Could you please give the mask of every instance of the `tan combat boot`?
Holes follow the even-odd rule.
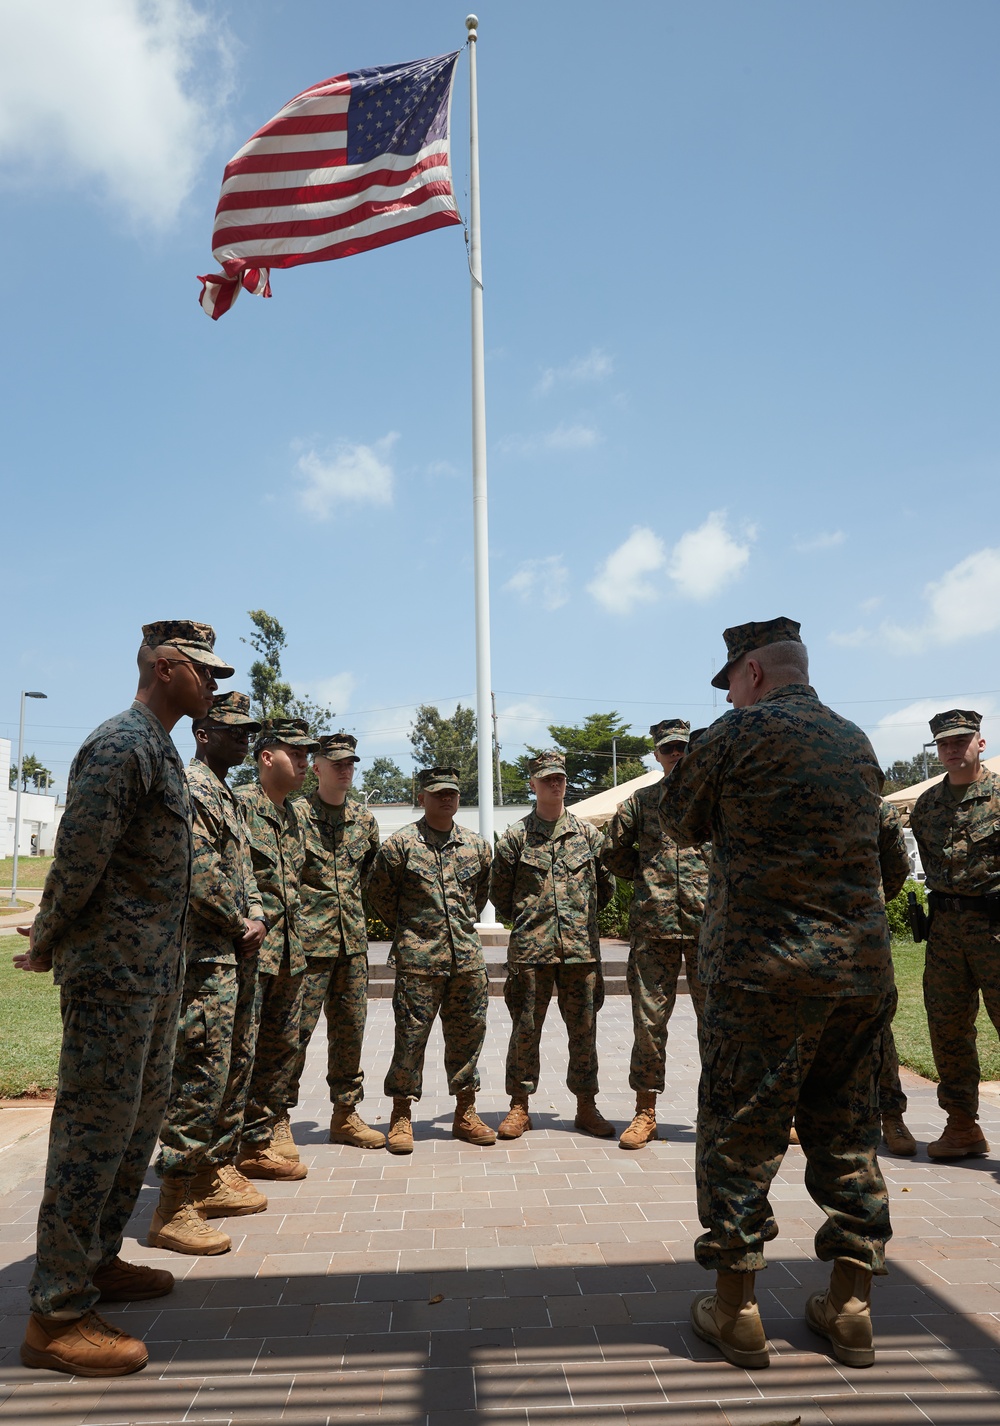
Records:
[[[268,1143],[244,1143],[241,1148],[236,1167],[241,1176],[251,1179],[260,1179],[272,1181],[299,1181],[306,1178],[308,1171],[306,1165],[282,1156]]]
[[[872,1273],[843,1258],[834,1261],[829,1287],[826,1292],[814,1294],[807,1300],[806,1321],[812,1330],[830,1341],[835,1356],[841,1363],[854,1367],[867,1367],[874,1363],[875,1357],[870,1308]]]
[[[300,1158],[299,1151],[293,1139],[288,1113],[286,1112],[274,1123],[270,1143],[271,1150],[279,1156],[293,1162],[298,1162]]]
[[[475,1110],[475,1091],[463,1091],[457,1095],[455,1113],[452,1131],[453,1137],[477,1146],[489,1146],[495,1144],[497,1135],[479,1116]]]
[[[231,1164],[206,1168],[191,1181],[191,1198],[196,1209],[208,1219],[221,1217],[250,1215],[266,1210],[268,1203],[266,1196],[254,1187],[250,1181]]]
[[[158,1269],[145,1265],[126,1263],[116,1256],[111,1262],[97,1269],[92,1276],[93,1285],[100,1291],[100,1302],[133,1301],[146,1300],[168,1294],[174,1287],[174,1275],[167,1270]]]
[[[577,1095],[577,1110],[574,1122],[576,1128],[595,1137],[602,1138],[614,1137],[616,1131],[614,1125],[605,1119],[597,1108],[594,1095]]]
[[[512,1097],[510,1109],[500,1124],[497,1131],[498,1137],[506,1140],[519,1138],[525,1132],[533,1129],[533,1123],[528,1112],[528,1095]]]
[[[945,1128],[939,1139],[928,1144],[927,1149],[929,1157],[936,1159],[948,1159],[989,1154],[990,1147],[975,1117],[962,1111],[951,1110]]]
[[[703,1340],[717,1347],[731,1363],[746,1368],[763,1368],[769,1366],[769,1350],[754,1292],[755,1274],[722,1270],[717,1272],[716,1292],[697,1297],[691,1307],[691,1320],[694,1331]]]
[[[394,1096],[387,1141],[388,1152],[398,1154],[407,1154],[413,1152],[414,1143],[409,1098]]]
[[[147,1239],[148,1246],[191,1255],[216,1255],[229,1251],[232,1245],[229,1235],[211,1227],[191,1201],[191,1181],[166,1176],[162,1179],[159,1200],[153,1214]]]
[[[655,1115],[656,1093],[651,1091],[637,1091],[635,1117],[620,1137],[619,1144],[623,1149],[636,1150],[641,1148],[651,1141],[657,1139],[657,1128]]]
[[[148,1352],[144,1343],[109,1324],[92,1309],[77,1319],[68,1321],[32,1313],[20,1351],[21,1363],[28,1368],[42,1368],[85,1377],[107,1377],[125,1375],[142,1369],[148,1363]]]
[[[900,1115],[883,1115],[881,1119],[881,1127],[883,1140],[889,1152],[898,1156],[914,1156],[917,1151],[917,1143]]]
[[[367,1125],[358,1113],[355,1106],[341,1102],[336,1102],[331,1120],[329,1136],[329,1142],[344,1144],[362,1148],[384,1148],[387,1139],[383,1133]]]

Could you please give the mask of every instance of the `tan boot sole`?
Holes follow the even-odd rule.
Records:
[[[148,1363],[148,1352],[142,1360],[119,1366],[98,1368],[79,1364],[71,1364],[51,1353],[22,1344],[20,1351],[20,1359],[25,1368],[44,1369],[91,1378],[98,1378],[127,1375],[142,1370]]]
[[[232,1244],[230,1240],[223,1244],[204,1247],[182,1244],[176,1241],[171,1240],[166,1234],[150,1232],[147,1237],[147,1246],[154,1248],[160,1248],[185,1255],[198,1256],[211,1256],[220,1255],[231,1250]]]
[[[251,1215],[266,1211],[269,1203],[265,1203],[258,1206],[235,1206],[209,1205],[202,1203],[198,1203],[199,1210],[208,1219]]]
[[[759,1369],[768,1367],[770,1362],[768,1349],[749,1351],[737,1348],[727,1343],[715,1332],[701,1325],[697,1315],[698,1304],[714,1294],[704,1294],[692,1303],[690,1311],[690,1319],[693,1330],[700,1339],[717,1348],[730,1363],[748,1369]]]
[[[452,1132],[452,1136],[460,1141],[468,1143],[474,1146],[483,1147],[495,1145],[496,1140],[496,1133],[489,1136],[478,1136],[471,1133],[467,1133],[453,1127]]]
[[[608,1122],[607,1129],[601,1129],[589,1127],[582,1123],[578,1118],[573,1120],[575,1129],[598,1139],[609,1139],[615,1137],[617,1131],[612,1123]]]
[[[947,1150],[943,1152],[936,1149],[934,1145],[928,1145],[928,1157],[933,1160],[941,1161],[956,1160],[968,1157],[979,1157],[988,1156],[990,1152],[989,1144],[983,1140],[980,1146],[972,1146],[955,1150]]]
[[[514,1140],[520,1137],[525,1133],[533,1130],[534,1126],[530,1118],[523,1128],[515,1130],[504,1130],[502,1123],[497,1132],[497,1137],[504,1140]]]
[[[339,1133],[331,1130],[329,1136],[329,1143],[338,1144],[365,1149],[383,1149],[386,1144],[385,1136],[379,1133],[377,1139],[373,1138],[367,1141],[362,1140],[348,1132]]]

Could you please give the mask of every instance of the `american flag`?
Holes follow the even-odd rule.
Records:
[[[316,84],[293,99],[246,143],[226,166],[213,232],[213,252],[224,272],[202,277],[201,306],[215,320],[229,310],[242,287],[269,298],[269,269],[341,258],[461,221],[453,190],[448,150],[451,88],[458,51],[443,56],[346,73]]]

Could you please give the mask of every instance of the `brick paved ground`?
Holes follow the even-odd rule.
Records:
[[[0,1379],[0,1420],[42,1426],[114,1426],[118,1423],[316,1423],[385,1420],[435,1426],[606,1426],[761,1426],[801,1420],[803,1426],[869,1426],[931,1422],[949,1426],[1000,1423],[1000,1192],[994,1158],[948,1167],[886,1159],[895,1226],[890,1275],[876,1284],[878,1363],[863,1373],[837,1367],[800,1321],[804,1297],[827,1276],[810,1258],[818,1213],[803,1190],[801,1151],[791,1149],[773,1193],[782,1228],[759,1294],[773,1352],[770,1370],[753,1374],[731,1367],[694,1337],[687,1326],[690,1297],[709,1283],[690,1258],[696,1223],[692,1168],[696,1057],[690,1004],[678,1004],[663,1116],[666,1139],[634,1155],[572,1132],[561,1024],[546,1027],[544,1084],[534,1106],[539,1129],[514,1144],[480,1151],[451,1140],[437,1033],[430,1044],[428,1092],[416,1111],[418,1146],[410,1159],[328,1146],[321,1054],[310,1055],[306,1097],[292,1121],[311,1175],[303,1184],[273,1187],[268,1213],[227,1223],[235,1250],[222,1258],[194,1259],[155,1253],[127,1238],[126,1256],[168,1265],[180,1279],[169,1299],[107,1314],[146,1337],[152,1360],[145,1373],[107,1383],[22,1370],[17,1355],[40,1185],[36,1177],[0,1199]],[[627,1118],[628,1001],[609,1000],[601,1017],[603,1108],[620,1122]],[[367,1048],[369,1117],[386,1121],[380,1090],[392,1034],[388,1001],[373,1004]],[[500,1115],[506,1012],[494,1001],[481,1104],[495,1123]],[[912,1093],[910,1124],[924,1143],[943,1122],[929,1087]],[[130,1231],[142,1244],[156,1191],[151,1175]],[[983,1113],[987,1132],[1000,1145],[1000,1106],[992,1098]]]

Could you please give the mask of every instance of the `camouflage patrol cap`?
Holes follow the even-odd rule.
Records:
[[[356,754],[357,739],[348,733],[341,733],[320,736],[316,756],[334,762],[350,760],[357,764],[361,760]]]
[[[233,676],[234,668],[228,665],[214,652],[215,630],[209,624],[186,620],[163,620],[142,626],[143,646],[155,649],[162,646],[174,647],[193,661],[211,668],[216,678],[227,678]]]
[[[656,748],[673,743],[688,743],[690,736],[690,724],[687,720],[679,719],[664,719],[649,728],[649,734]]]
[[[245,728],[249,732],[256,733],[261,731],[262,724],[250,716],[250,699],[247,694],[233,691],[228,693],[215,695],[206,721],[211,724]]]
[[[727,662],[711,681],[713,688],[729,689],[729,674],[733,664],[747,653],[772,644],[786,642],[801,642],[799,623],[786,617],[779,617],[768,621],[752,622],[726,629],[723,633],[727,648]]]
[[[460,791],[459,772],[457,768],[445,766],[422,770],[417,773],[417,784],[420,792],[432,792],[446,790]]]
[[[529,773],[531,777],[541,778],[566,774],[565,759],[565,755],[557,750],[545,750],[529,761]]]
[[[935,715],[930,721],[930,730],[934,740],[965,734],[979,734],[981,729],[982,714],[971,710],[952,709]]]
[[[309,751],[316,750],[319,746],[318,740],[309,733],[309,726],[306,720],[286,717],[265,719],[260,732],[255,741],[252,751],[254,758],[266,747],[281,744],[294,747],[302,747]]]

